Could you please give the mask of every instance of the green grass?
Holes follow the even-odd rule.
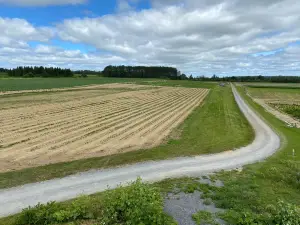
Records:
[[[0,79],[3,78],[7,78],[8,76],[8,74],[3,72],[0,72]]]
[[[240,84],[244,85],[248,87],[259,88],[275,88],[273,87],[282,88],[292,88],[290,89],[296,88],[300,88],[300,83],[270,83],[252,82],[250,83],[242,83]]]
[[[282,88],[274,87],[268,88],[254,87],[256,88],[251,87],[249,88],[247,88],[247,89],[251,96],[255,98],[273,100],[296,100],[300,98],[300,89],[294,89]]]
[[[223,181],[224,187],[217,188],[209,186],[210,192],[207,191],[207,186],[203,188],[206,192],[205,197],[212,199],[216,206],[228,210],[222,216],[228,223],[233,225],[238,224],[263,224],[267,225],[274,224],[272,221],[276,217],[278,210],[282,210],[282,204],[277,204],[280,200],[284,201],[287,208],[292,208],[288,205],[300,206],[300,137],[300,129],[292,128],[287,127],[284,123],[267,112],[259,105],[254,102],[247,96],[242,88],[237,88],[242,96],[252,108],[256,110],[274,129],[281,136],[282,142],[282,149],[265,161],[244,167],[242,172],[238,171],[223,172],[216,175],[217,178]],[[166,190],[171,187],[179,187],[187,184],[195,190],[203,189],[195,179],[186,179],[166,180],[164,186]],[[295,149],[296,155],[292,156],[292,149]],[[294,214],[295,218],[300,214]],[[297,223],[288,223],[291,224],[299,224]]]
[[[212,214],[212,213],[205,211],[200,211],[196,213],[192,216],[197,225],[209,224],[212,225],[218,225],[218,224],[215,220],[213,215]]]
[[[6,78],[0,79],[0,91],[11,91],[28,90],[45,89],[58,88],[62,88],[78,86],[94,84],[100,84],[113,83],[117,82],[120,83],[124,82],[128,82],[131,80],[129,79],[107,78],[89,77],[87,78]]]
[[[0,78],[0,91],[9,91],[30,90],[43,89],[60,88],[64,88],[78,86],[95,84],[118,83],[131,82],[139,84],[155,85],[172,86],[197,87],[208,88],[215,86],[215,83],[207,82],[179,81],[177,80],[174,81],[170,80],[148,79],[118,78],[108,78],[98,77],[92,76],[94,77],[81,78],[77,77],[71,78]]]
[[[215,86],[207,97],[203,106],[196,108],[193,112],[179,128],[172,135],[174,138],[163,144],[153,149],[142,150],[104,157],[87,159],[64,163],[55,164],[5,173],[0,173],[0,188],[4,188],[11,187],[28,183],[46,180],[53,178],[62,177],[79,172],[97,168],[104,168],[116,166],[123,164],[127,164],[149,160],[159,160],[173,157],[195,155],[220,152],[225,150],[229,150],[246,145],[252,141],[254,135],[252,129],[240,111],[235,101],[230,87],[223,88]],[[187,81],[186,83],[200,86],[202,82],[193,82]]]

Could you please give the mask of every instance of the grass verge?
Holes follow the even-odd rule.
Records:
[[[5,173],[0,173],[0,188],[6,188],[29,183],[36,182],[69,175],[79,172],[86,171],[91,169],[104,168],[150,160],[158,160],[181,156],[186,156],[220,152],[225,150],[229,150],[246,145],[251,142],[254,137],[252,129],[243,115],[240,111],[235,101],[230,87],[221,87],[215,86],[207,97],[203,106],[196,108],[183,124],[176,130],[176,137],[157,147],[152,149],[141,150],[122,154],[108,156],[104,157],[87,159],[64,163],[55,164]],[[189,81],[196,86],[202,83]]]

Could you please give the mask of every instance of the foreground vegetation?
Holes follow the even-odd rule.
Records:
[[[219,225],[217,218],[221,218],[228,222],[228,224],[235,225],[300,225],[300,207],[282,200],[274,200],[273,204],[266,203],[266,208],[260,209],[264,212],[260,214],[256,214],[248,207],[259,207],[260,202],[252,202],[257,205],[241,204],[245,199],[250,200],[244,197],[240,200],[236,200],[233,195],[233,192],[229,192],[227,197],[225,191],[231,191],[230,187],[219,187],[199,182],[198,178],[184,178],[180,179],[172,179],[153,184],[148,184],[142,183],[140,179],[132,183],[127,187],[120,186],[116,189],[107,191],[89,196],[83,196],[73,200],[67,201],[62,203],[50,202],[46,204],[39,204],[36,206],[25,209],[19,214],[0,219],[0,224],[11,225],[32,225],[63,224],[92,224],[96,225],[135,224],[139,224],[150,225],[154,224],[165,225],[171,225],[176,224],[169,215],[167,215],[163,212],[165,195],[170,192],[179,192],[192,193],[196,190],[202,192],[201,197],[208,199],[213,199],[217,206],[227,209],[225,212],[213,213],[206,211],[199,211],[191,216],[198,225],[204,224]],[[236,191],[244,194],[250,191],[241,189]],[[224,203],[230,203],[235,206],[228,208]],[[225,175],[223,174],[218,175],[219,178]],[[211,205],[211,200],[206,202]],[[254,188],[252,183],[252,193]]]
[[[0,219],[0,224],[11,225],[36,225],[59,224],[64,224],[68,222],[78,222],[75,224],[93,224],[106,225],[125,224],[164,225],[175,224],[170,217],[163,212],[163,198],[158,188],[148,184],[142,183],[140,179],[139,179],[127,187],[120,187],[114,190],[108,191],[92,196],[84,196],[72,201],[61,203],[50,202],[44,205],[40,204],[35,207],[30,207],[24,210],[18,215],[2,219]]]
[[[160,146],[150,149],[140,150],[127,153],[96,158],[87,159],[64,163],[55,164],[5,173],[0,173],[0,188],[5,188],[49,179],[57,177],[63,177],[77,172],[86,171],[95,168],[105,168],[124,164],[128,164],[148,160],[157,160],[166,159],[172,157],[185,156],[220,152],[225,150],[229,150],[246,145],[252,141],[254,135],[250,126],[239,109],[235,101],[230,87],[221,87],[215,86],[207,97],[203,106],[196,108],[193,112],[180,127],[173,132],[169,141]],[[189,85],[193,84],[196,86],[202,83],[194,82],[188,82]],[[177,84],[184,85],[185,83],[177,82]],[[170,83],[173,85],[176,83]]]

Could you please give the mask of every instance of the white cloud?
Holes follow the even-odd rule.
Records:
[[[96,48],[98,53],[83,53],[78,50],[67,50],[43,44],[31,50],[31,55],[21,53],[12,59],[13,64],[21,63],[26,64],[42,63],[66,65],[71,65],[75,67],[102,68],[108,64],[120,64],[169,65],[178,67],[181,71],[198,75],[226,74],[231,75],[264,73],[269,74],[296,74],[297,70],[300,71],[297,45],[289,45],[300,40],[300,15],[300,2],[296,0],[254,0],[250,1],[234,0],[152,0],[153,8],[139,11],[132,10],[138,0],[119,0],[119,13],[93,18],[75,18],[62,21],[54,28],[47,28],[35,27],[23,20],[10,21],[6,19],[0,30],[6,29],[5,33],[0,33],[0,47],[7,47],[0,52],[0,57],[7,57],[9,51],[15,52],[30,48],[27,44],[28,40],[48,41],[56,33],[62,40],[71,42],[75,44],[80,43]],[[274,52],[270,54],[254,54],[261,52]],[[6,27],[10,23],[14,23],[14,26]]]
[[[108,15],[96,18],[74,19],[66,20],[57,27],[59,36],[63,39],[77,43],[84,43],[94,46],[98,49],[108,51],[126,58],[128,63],[143,64],[157,64],[174,65],[189,72],[204,73],[208,74],[225,72],[229,73],[236,68],[244,69],[245,65],[262,66],[252,62],[251,54],[263,51],[271,51],[278,48],[286,48],[290,42],[300,41],[300,27],[294,25],[300,23],[300,3],[295,0],[274,1],[268,0],[261,1],[255,0],[248,2],[237,0],[215,0],[211,1],[187,0],[183,1],[169,0],[153,0],[153,9],[123,14]]]
[[[72,4],[70,5],[82,4],[87,2],[87,0],[0,0],[0,5],[2,4],[6,5],[25,6],[44,6],[61,5],[67,5]]]
[[[33,47],[21,48],[4,47],[0,47],[0,62],[6,62],[6,67],[12,68],[19,66],[32,66],[36,65],[53,66],[57,66],[66,68],[79,69],[91,69],[102,70],[106,65],[114,63],[122,64],[126,62],[126,60],[119,56],[115,56],[110,54],[88,53],[84,53],[79,50],[66,50],[62,48],[57,46],[43,45],[39,45],[34,48]]]
[[[13,19],[7,18],[1,18],[0,16],[0,48],[1,46],[12,47],[24,47],[22,48],[28,47],[27,41],[39,41],[43,42],[48,41],[52,36],[53,38],[54,33],[53,29],[45,27],[35,27],[26,21],[27,20],[14,18]]]

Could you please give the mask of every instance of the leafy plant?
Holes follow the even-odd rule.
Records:
[[[142,183],[140,178],[128,187],[120,187],[108,193],[105,198],[104,202],[105,208],[103,213],[102,224],[138,224],[148,225],[158,224],[156,225],[165,224],[171,224],[168,217],[164,214],[163,209],[163,202],[162,197],[159,191],[155,188],[147,184]]]
[[[60,204],[54,202],[50,202],[46,204],[38,204],[37,206],[24,209],[17,220],[15,224],[18,225],[45,225],[65,222],[74,221],[81,219],[90,219],[94,216],[89,212],[88,207],[87,201],[89,201],[89,197],[81,197],[70,204],[66,207],[64,207]]]
[[[214,215],[213,217],[212,213],[205,211],[200,211],[192,215],[193,220],[199,225],[203,224],[218,225],[218,224],[214,218]]]
[[[277,225],[299,225],[300,223],[300,208],[295,205],[294,205],[280,201],[278,205],[278,210],[277,214],[274,219],[274,223]]]

